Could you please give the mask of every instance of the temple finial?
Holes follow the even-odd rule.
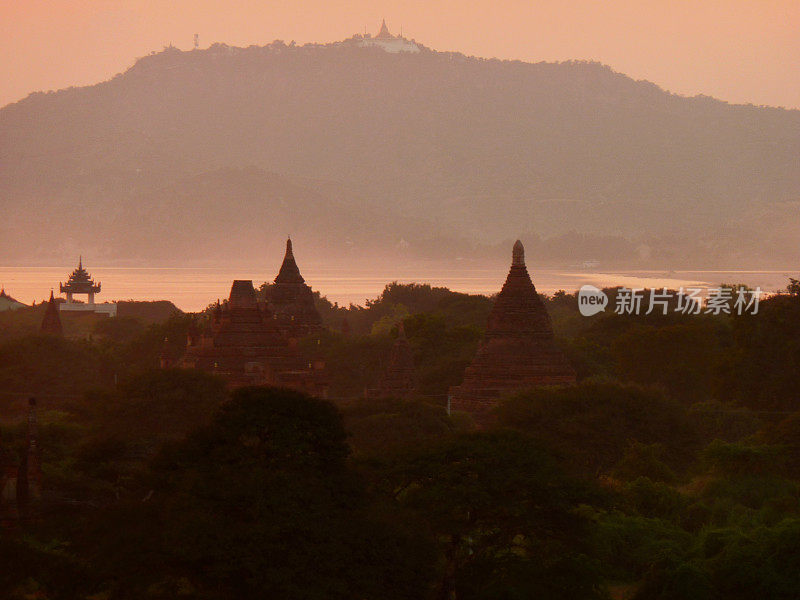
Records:
[[[382,19],[382,22],[380,30],[376,36],[376,39],[393,39],[391,35],[386,24],[385,19]]]
[[[517,240],[513,246],[512,255],[512,265],[525,266],[524,251],[524,247],[520,240]]]
[[[82,255],[79,255],[79,262],[78,269],[81,270],[82,268]]]

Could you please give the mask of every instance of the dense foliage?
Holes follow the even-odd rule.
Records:
[[[575,387],[528,389],[503,400],[484,429],[476,430],[469,416],[443,410],[447,388],[457,383],[481,336],[492,300],[427,286],[393,284],[365,307],[339,307],[317,298],[331,331],[300,346],[324,354],[332,376],[332,403],[286,390],[247,387],[231,394],[220,379],[199,372],[156,369],[162,348],[178,354],[190,320],[180,315],[156,325],[123,319],[106,321],[89,340],[12,337],[0,345],[1,439],[12,455],[25,446],[24,398],[38,396],[44,487],[36,519],[0,536],[0,596],[7,598],[387,598],[430,599],[589,598],[746,600],[795,598],[800,581],[800,405],[797,394],[800,288],[765,300],[756,315],[578,316],[574,296],[562,292],[545,300],[561,345],[579,370]],[[421,389],[414,399],[364,400],[361,393],[379,377],[399,319],[403,322],[417,365]],[[343,318],[351,325],[349,333],[340,332]]]

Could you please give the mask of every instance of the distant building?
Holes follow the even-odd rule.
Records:
[[[60,311],[67,312],[101,313],[110,316],[116,316],[118,306],[114,303],[95,304],[95,295],[101,291],[101,284],[94,281],[82,265],[82,257],[80,257],[78,266],[70,275],[66,284],[59,283],[60,293],[66,294],[66,302],[60,305]],[[86,295],[88,300],[84,303],[75,301],[74,295]]]
[[[518,240],[514,245],[510,270],[505,283],[496,300],[488,320],[486,333],[471,364],[466,368],[462,385],[450,389],[450,409],[482,414],[489,411],[501,396],[536,386],[570,384],[576,382],[576,373],[560,350],[556,347],[550,317],[531,280],[525,265],[523,244]]]
[[[63,336],[63,330],[60,318],[58,305],[54,297],[53,291],[51,290],[50,298],[47,304],[41,326],[41,333],[46,335]]]
[[[186,353],[177,365],[184,368],[195,368],[225,377],[230,387],[239,387],[249,385],[272,385],[292,388],[322,397],[327,397],[327,383],[324,370],[324,363],[317,361],[307,362],[300,354],[295,344],[281,332],[265,303],[258,302],[252,280],[234,280],[229,299],[224,305],[217,304],[211,319],[210,328],[200,333],[192,332],[188,336]]]
[[[26,305],[9,296],[5,291],[3,287],[0,291],[0,312],[5,311],[12,310],[16,310],[25,306]]]
[[[359,45],[363,47],[378,47],[389,53],[407,52],[416,53],[421,51],[419,47],[413,40],[408,40],[400,35],[396,36],[391,35],[383,19],[380,30],[377,35],[373,37],[367,34],[359,40]]]
[[[301,275],[294,256],[291,239],[287,239],[285,255],[281,266],[273,284],[267,289],[267,303],[275,321],[277,328],[288,338],[297,339],[322,330],[323,326],[321,317],[315,306],[314,294]]]
[[[402,321],[398,325],[398,336],[391,349],[387,365],[377,388],[368,392],[368,397],[379,398],[393,398],[406,399],[414,395],[417,390],[417,379],[412,350],[407,339]]]

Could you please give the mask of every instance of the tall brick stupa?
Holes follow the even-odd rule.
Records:
[[[267,292],[267,300],[269,309],[275,317],[275,323],[279,330],[289,338],[300,338],[323,329],[321,317],[315,306],[313,291],[305,282],[297,265],[293,252],[291,239],[287,239],[285,255],[278,274]]]
[[[513,247],[511,268],[489,316],[486,333],[471,364],[466,368],[462,385],[450,389],[450,409],[480,414],[492,409],[500,397],[520,390],[537,386],[570,384],[576,381],[576,373],[565,357],[555,345],[551,320],[542,301],[538,295],[526,268],[522,243],[518,239]]]

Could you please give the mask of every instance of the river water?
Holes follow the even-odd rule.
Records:
[[[274,278],[275,274],[244,267],[112,267],[86,265],[96,281],[102,282],[102,291],[96,301],[139,300],[170,300],[183,311],[198,311],[219,298],[227,297],[233,279],[252,279],[256,285]],[[378,268],[358,267],[333,269],[318,265],[300,266],[306,282],[333,302],[362,304],[368,299],[376,298],[387,283],[392,281],[425,283],[467,293],[492,294],[498,292],[507,274],[507,266],[463,267],[425,263]],[[714,287],[722,283],[756,285],[767,293],[785,289],[789,277],[800,278],[800,271],[621,271],[611,272],[547,269],[536,270],[528,267],[538,291],[550,294],[560,289],[572,292],[587,283],[598,287],[619,286],[634,288],[655,287],[676,289],[682,286]],[[0,267],[0,283],[9,295],[24,303],[39,302],[48,297],[52,287],[58,296],[58,283],[66,280],[74,266]]]

